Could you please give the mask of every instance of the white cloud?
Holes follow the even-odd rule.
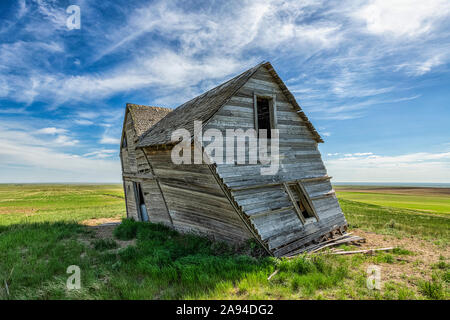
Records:
[[[73,146],[78,144],[79,142],[79,140],[69,138],[68,136],[62,135],[58,135],[54,142],[57,146]]]
[[[28,11],[27,5],[25,0],[19,0],[18,4],[17,19],[19,19],[23,17]]]
[[[294,49],[315,50],[333,46],[340,41],[339,29],[340,25],[329,21],[299,23],[310,7],[318,8],[321,2],[288,2],[276,0],[269,2],[265,1],[239,2],[240,10],[232,11],[226,6],[222,5],[199,11],[185,11],[179,7],[162,1],[135,9],[127,14],[129,20],[119,29],[116,24],[106,25],[102,31],[107,37],[104,44],[101,37],[95,37],[95,48],[91,52],[99,52],[90,63],[94,62],[109,54],[135,47],[141,36],[154,32],[171,41],[180,43],[180,49],[173,49],[160,44],[157,48],[152,44],[139,43],[138,50],[130,51],[125,62],[116,64],[95,74],[70,75],[56,72],[50,73],[36,67],[30,62],[23,66],[29,67],[28,74],[13,81],[14,85],[5,95],[30,104],[34,101],[51,101],[55,106],[71,101],[98,100],[118,93],[152,87],[180,89],[189,91],[204,81],[212,81],[215,86],[226,77],[259,62],[260,58],[243,58],[246,51],[255,49],[273,51]],[[56,30],[64,26],[66,15],[63,9],[50,2],[36,0],[40,14],[50,21]],[[13,48],[6,49],[8,64],[19,56],[33,56],[37,51],[37,42],[30,43],[25,46],[21,43],[23,54],[16,55]],[[58,43],[66,40],[55,36],[47,51],[53,50],[63,54],[63,47]],[[173,97],[173,93],[166,92],[167,97],[159,97],[163,100]]]
[[[109,158],[118,154],[119,152],[118,150],[112,149],[102,149],[100,150],[99,150],[87,153],[83,155],[83,157],[96,158],[102,159],[105,158]]]
[[[119,138],[103,135],[99,142],[101,144],[117,144],[117,146],[120,142],[120,140]]]
[[[373,155],[373,153],[371,152],[366,152],[364,153],[352,153],[354,154],[350,153],[344,154],[345,157],[353,157],[368,156]]]
[[[35,137],[32,133],[37,131],[33,128],[19,123],[4,122],[0,124],[0,159],[0,183],[12,182],[16,183],[27,182],[120,182],[120,162],[117,160],[111,160],[101,159],[89,156],[81,156],[58,151],[57,146],[47,140],[42,140]],[[106,153],[112,154],[112,150],[106,150]],[[67,142],[65,138],[57,138],[61,140]]]
[[[398,66],[398,69],[404,69],[406,73],[411,74],[416,76],[420,76],[425,74],[429,72],[436,67],[444,64],[447,60],[448,53],[439,53],[434,55],[433,55],[425,60],[424,61],[420,60],[402,64]]]
[[[446,0],[429,0],[425,1],[419,0],[392,0],[388,1],[382,0],[376,0],[363,7],[355,13],[355,17],[359,18],[365,21],[368,31],[375,34],[384,34],[397,37],[406,36],[418,36],[431,31],[435,22],[441,18],[445,17],[450,11],[450,2]]]
[[[94,122],[89,120],[83,119],[75,119],[73,122],[78,125],[83,125],[81,126],[90,125],[94,124]]]
[[[89,43],[91,54],[83,58],[83,64],[89,65],[111,54],[126,54],[126,58],[102,68],[97,73],[63,73],[56,69],[52,72],[49,61],[55,59],[78,61],[64,45],[66,38],[58,33],[65,25],[66,17],[65,8],[52,1],[35,0],[40,15],[46,20],[30,19],[27,31],[41,41],[7,43],[0,45],[0,66],[6,69],[0,73],[0,96],[29,104],[35,101],[45,101],[55,107],[67,102],[100,100],[116,94],[150,88],[158,88],[158,101],[175,105],[204,90],[206,83],[213,86],[235,73],[260,61],[263,57],[294,58],[300,64],[293,67],[304,74],[304,82],[298,92],[302,98],[323,98],[323,91],[340,99],[352,97],[361,98],[393,92],[398,85],[374,86],[369,76],[377,71],[380,63],[386,68],[390,67],[385,58],[395,56],[403,51],[416,52],[420,48],[421,56],[404,55],[391,69],[420,76],[447,62],[449,48],[432,53],[422,44],[427,39],[420,39],[406,47],[397,45],[385,37],[373,41],[360,34],[367,28],[376,36],[391,32],[398,34],[415,34],[427,30],[436,30],[439,23],[449,12],[446,2],[438,0],[410,4],[406,1],[372,1],[369,5],[349,0],[335,5],[320,0],[300,1],[239,1],[208,6],[200,10],[185,10],[179,6],[162,1],[124,10],[125,21],[118,26],[114,21],[106,21],[100,30],[84,25],[83,32],[94,40]],[[90,16],[91,5],[82,5],[85,19],[97,17],[96,13]],[[152,34],[158,35],[162,42],[142,41]],[[333,120],[359,117],[351,115],[332,115]],[[324,83],[321,73],[324,69],[331,71]],[[10,75],[17,67],[22,71],[22,75]],[[435,41],[433,47],[440,49],[439,42]],[[229,9],[239,4],[239,11]],[[175,49],[167,43],[177,43]],[[353,21],[364,21],[364,26]],[[327,55],[328,50],[332,50],[332,57]]]
[[[60,29],[67,28],[66,23],[67,17],[68,17],[65,11],[66,7],[62,6],[54,5],[54,1],[39,0],[31,0],[38,5],[38,10],[46,19],[52,23],[54,27]]]
[[[325,161],[329,174],[333,176],[335,182],[433,182],[448,183],[450,180],[450,152],[438,153],[428,153],[423,152],[392,156],[376,155],[372,153],[363,153],[347,154],[340,158]]]
[[[67,133],[67,131],[66,129],[51,127],[46,127],[48,128],[43,128],[36,131],[39,134],[51,134],[49,135],[62,134]]]

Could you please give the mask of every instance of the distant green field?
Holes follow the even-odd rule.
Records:
[[[122,185],[39,185],[35,184],[13,185],[0,185],[0,225],[18,224],[40,222],[54,222],[58,221],[75,222],[80,222],[87,219],[107,218],[118,217],[118,218],[125,217],[125,206]]]
[[[397,208],[415,210],[432,213],[450,213],[450,196],[440,195],[418,194],[404,194],[384,193],[381,191],[374,192],[371,190],[364,192],[364,190],[353,191],[349,189],[341,187],[335,187],[338,198],[348,200],[361,202],[383,206]]]

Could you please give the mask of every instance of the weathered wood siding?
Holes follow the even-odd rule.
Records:
[[[136,201],[135,194],[132,182],[133,181],[127,180],[124,181],[126,197],[127,214],[127,218],[130,218],[139,221],[139,217],[138,214]]]
[[[147,156],[152,166],[160,185],[175,229],[184,232],[191,232],[209,236],[215,239],[232,242],[241,242],[252,237],[251,235],[227,198],[206,164],[186,164],[176,165],[172,163],[169,149],[156,151],[146,150]]]
[[[137,172],[136,149],[136,143],[137,139],[132,121],[132,117],[128,114],[126,117],[125,128],[125,132],[127,139],[127,158],[126,160],[128,164],[126,173],[135,173]]]
[[[217,164],[217,172],[222,181],[230,190],[236,201],[271,250],[278,255],[286,253],[288,249],[296,249],[295,245],[288,246],[297,240],[296,245],[312,240],[335,228],[347,224],[335,195],[325,195],[333,190],[329,180],[319,180],[304,183],[305,189],[311,198],[324,196],[320,199],[312,200],[319,217],[319,222],[314,222],[303,225],[293,208],[290,200],[282,185],[269,186],[262,188],[237,191],[232,190],[244,187],[297,180],[310,177],[325,176],[327,172],[321,158],[317,143],[307,126],[266,69],[261,67],[253,76],[211,119],[204,130],[211,129],[219,129],[225,137],[225,129],[232,129],[241,128],[245,130],[254,128],[254,94],[264,96],[271,96],[276,95],[276,121],[279,132],[280,168],[276,175],[261,175],[260,170],[263,165],[257,164],[250,165],[222,164]]]
[[[156,181],[153,177],[151,169],[142,149],[136,148],[138,139],[132,119],[128,110],[126,118],[124,129],[127,141],[127,148],[121,148],[121,155],[127,200],[127,217],[139,220],[139,216],[132,182],[136,182],[141,184],[145,202],[149,217],[150,222],[155,223],[160,223],[171,226],[172,225],[164,200],[164,198]],[[147,176],[144,179],[143,175]],[[128,192],[129,188],[132,191]]]

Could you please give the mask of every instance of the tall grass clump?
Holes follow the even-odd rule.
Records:
[[[277,282],[290,286],[291,290],[300,292],[302,296],[310,296],[318,290],[323,289],[330,288],[337,285],[346,278],[347,278],[349,273],[348,267],[341,258],[338,262],[338,257],[315,255],[317,256],[310,256],[305,254],[291,259],[282,258],[278,266],[280,274]]]

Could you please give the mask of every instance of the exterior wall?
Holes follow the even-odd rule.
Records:
[[[317,143],[301,118],[265,68],[260,68],[254,75],[212,118],[204,130],[212,128],[221,130],[224,137],[227,129],[241,128],[245,130],[255,128],[254,116],[254,94],[264,96],[271,96],[276,95],[276,126],[279,131],[280,168],[277,174],[264,176],[260,174],[261,164],[217,164],[217,173],[230,190],[235,200],[258,231],[261,238],[276,255],[288,249],[277,249],[299,239],[305,242],[324,234],[339,226],[347,224],[335,195],[326,195],[333,190],[329,180],[319,180],[304,183],[305,188],[310,197],[324,196],[313,202],[319,217],[319,222],[313,222],[303,225],[293,208],[290,200],[282,185],[267,186],[263,188],[233,191],[238,188],[297,180],[312,177],[325,176],[327,172],[321,158]]]
[[[163,195],[161,192],[157,182],[155,179],[147,179],[143,178],[141,184],[142,189],[144,196],[144,201],[145,201],[149,217],[149,221],[153,223],[160,223],[169,226],[173,226],[165,203]]]
[[[168,226],[172,226],[171,222],[165,203],[164,198],[155,179],[149,178],[143,178],[136,176],[134,177],[126,178],[125,181],[127,208],[127,217],[132,218],[138,221],[140,220],[137,209],[136,200],[132,183],[135,182],[140,184],[142,189],[147,210],[149,217],[149,221],[153,223],[160,223]]]
[[[127,207],[127,217],[139,221],[139,216],[132,182],[136,182],[141,184],[145,202],[149,217],[150,222],[155,223],[159,223],[171,226],[172,224],[165,204],[164,199],[156,180],[152,176],[152,172],[144,153],[141,149],[136,149],[138,138],[135,131],[131,115],[127,111],[124,127],[124,133],[127,139],[127,148],[121,148],[122,173],[124,174],[124,183]]]
[[[137,171],[136,152],[136,147],[135,145],[138,137],[136,136],[133,125],[131,116],[128,111],[128,114],[126,115],[125,128],[125,132],[127,139],[127,154],[123,156],[126,157],[126,162],[128,163],[127,170],[123,171],[126,173],[136,173]]]
[[[139,217],[138,214],[136,201],[135,194],[133,186],[132,181],[128,180],[125,180],[124,182],[126,198],[127,212],[127,218],[130,218],[139,221]]]
[[[154,151],[146,150],[146,153],[161,187],[175,229],[181,232],[190,232],[209,236],[215,239],[230,242],[241,242],[252,237],[225,195],[206,164],[192,165],[187,164],[177,165],[173,164],[170,155],[171,150],[164,150]]]

